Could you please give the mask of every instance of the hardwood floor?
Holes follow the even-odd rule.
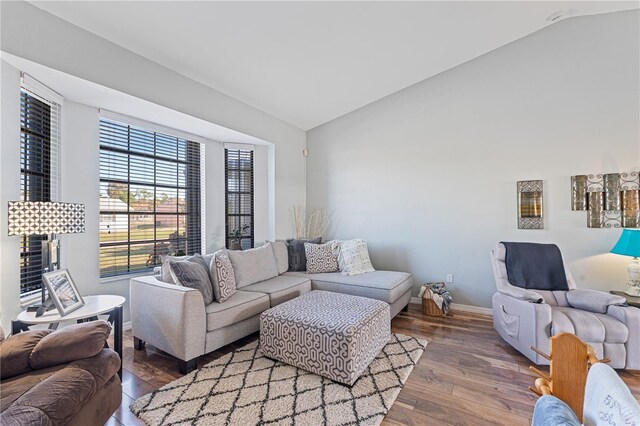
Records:
[[[494,330],[489,316],[454,311],[451,316],[444,318],[427,317],[421,313],[420,306],[411,304],[408,312],[401,312],[392,322],[393,332],[424,338],[430,342],[382,425],[530,425],[533,408],[537,397],[528,390],[528,386],[533,384],[534,377],[528,368],[531,362],[503,341]],[[134,351],[131,331],[126,331],[124,341],[123,403],[107,425],[143,425],[129,410],[128,406],[135,399],[180,377],[175,359],[168,355],[149,346],[143,351]],[[199,361],[200,366],[257,338],[257,333],[203,357]],[[640,398],[640,371],[631,372],[619,371],[620,375],[630,388],[636,398]]]

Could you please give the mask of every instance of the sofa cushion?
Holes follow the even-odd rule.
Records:
[[[281,274],[287,271],[289,267],[289,261],[288,248],[286,243],[282,241],[278,241],[274,242],[271,242],[275,257],[277,266],[278,274]]]
[[[214,297],[217,302],[221,303],[227,300],[236,292],[236,284],[234,272],[231,262],[226,251],[218,251],[212,258],[209,268],[212,279]]]
[[[105,321],[92,321],[92,322],[77,324],[63,328],[42,338],[35,347],[32,352],[30,358],[30,364],[33,369],[40,369],[49,367],[95,356],[104,348],[104,345],[110,334],[112,327]]]
[[[38,370],[33,370],[23,374],[2,380],[2,391],[0,394],[0,412],[3,412],[31,388],[47,379],[57,371],[67,367],[63,364],[49,368]]]
[[[413,278],[411,274],[403,272],[389,271],[376,271],[374,272],[351,276],[343,275],[340,272],[308,275],[300,272],[288,272],[283,275],[288,276],[305,276],[311,279],[312,287],[313,290],[322,290],[371,298],[384,301],[388,303],[392,303],[413,287]]]
[[[263,293],[249,291],[239,290],[223,303],[214,302],[205,307],[207,319],[207,331],[212,331],[230,325],[235,324],[243,320],[259,314],[270,307],[269,302],[269,296]]]
[[[338,264],[337,257],[334,253],[332,244],[322,244],[304,243],[306,262],[306,269],[308,274],[325,273],[335,272],[338,271]]]
[[[304,244],[306,242],[316,244],[320,244],[322,240],[321,237],[317,237],[317,238],[309,240],[301,239],[289,239],[286,241],[288,245],[288,251],[289,257],[288,261],[289,265],[289,271],[306,271],[306,258]]]
[[[0,377],[3,380],[7,378],[22,374],[31,370],[30,361],[30,355],[41,339],[50,334],[54,330],[33,330],[17,334],[0,342],[0,352],[2,355],[2,365],[0,369],[1,374]]]
[[[230,259],[235,273],[236,285],[238,289],[279,275],[274,254],[271,244],[267,242],[265,245],[257,248],[241,251],[229,250],[228,253]]]
[[[243,291],[253,291],[268,294],[270,299],[270,306],[272,307],[301,295],[311,291],[311,281],[305,276],[288,276],[282,275],[243,288]]]
[[[577,289],[566,292],[566,298],[571,307],[596,313],[606,313],[610,305],[621,305],[626,303],[626,299],[624,297],[599,291],[588,289]]]
[[[604,314],[599,314],[567,307],[552,307],[552,335],[556,335],[564,332],[574,334],[584,341],[591,343],[625,343],[629,336],[628,328],[623,323],[612,317]]]

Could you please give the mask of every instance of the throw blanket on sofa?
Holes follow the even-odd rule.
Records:
[[[568,290],[568,285],[561,253],[558,247],[554,244],[520,243],[522,242],[502,242],[506,249],[505,261],[509,283],[515,286],[527,289],[540,290]]]

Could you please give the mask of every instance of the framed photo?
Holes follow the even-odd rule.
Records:
[[[70,274],[67,269],[63,269],[43,274],[43,280],[49,295],[59,312],[60,316],[64,316],[77,309],[83,306],[84,302],[73,281]]]

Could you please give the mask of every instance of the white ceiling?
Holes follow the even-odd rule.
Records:
[[[568,17],[638,8],[639,2],[608,1],[594,2],[573,1],[489,2],[482,1],[444,2],[183,2],[144,1],[114,2],[103,1],[80,2],[34,1],[36,6],[166,67],[227,94],[305,130],[315,127],[427,78],[479,56],[551,24],[547,18],[558,11],[569,10]]]

